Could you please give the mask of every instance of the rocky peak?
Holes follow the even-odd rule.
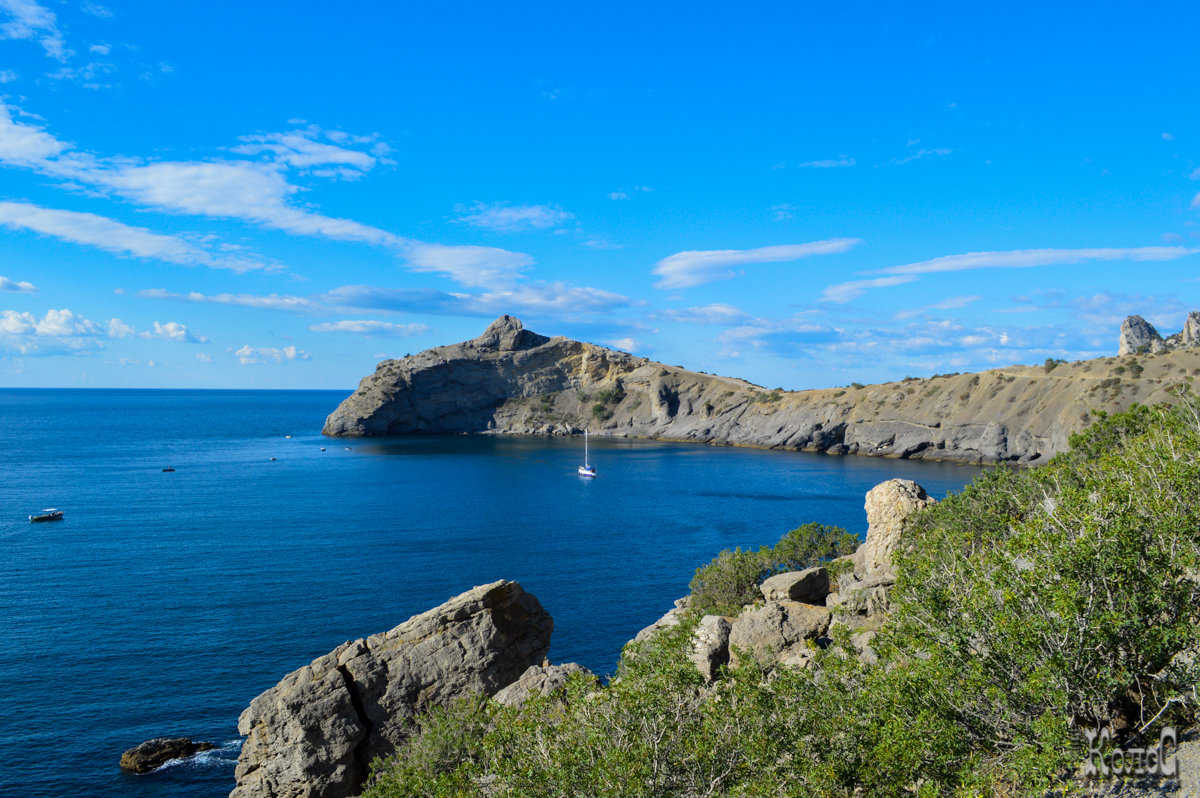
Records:
[[[1136,354],[1142,352],[1148,352],[1153,353],[1161,351],[1166,347],[1165,342],[1154,326],[1139,315],[1131,315],[1122,322],[1120,333],[1118,355]]]
[[[548,341],[549,339],[526,330],[519,319],[505,314],[496,319],[483,333],[471,342],[475,348],[486,351],[512,351],[537,346]]]
[[[1153,326],[1139,315],[1131,315],[1124,320],[1121,327],[1118,355],[1154,353],[1179,349],[1200,347],[1200,312],[1193,311],[1188,314],[1182,330],[1164,339]]]

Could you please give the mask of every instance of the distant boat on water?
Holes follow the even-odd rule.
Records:
[[[169,466],[162,469],[162,472],[174,472],[175,470],[173,467]]]
[[[48,508],[41,511],[41,513],[28,516],[30,522],[40,522],[60,520],[64,517],[64,511],[54,508]]]
[[[584,464],[578,467],[578,472],[579,476],[583,477],[596,478],[596,468],[588,463],[588,431],[585,427],[585,451]]]

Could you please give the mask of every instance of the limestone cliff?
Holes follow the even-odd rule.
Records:
[[[788,392],[764,389],[742,380],[699,373],[562,337],[547,338],[523,329],[519,320],[503,315],[476,339],[381,363],[328,418],[323,432],[335,436],[395,435],[417,433],[494,433],[551,435],[579,434],[587,426],[593,434],[799,450],[978,463],[1002,461],[1037,463],[1066,448],[1069,435],[1087,426],[1091,410],[1120,411],[1134,402],[1170,401],[1192,373],[1200,373],[1200,349],[1184,348],[1155,354],[1063,363],[1049,361],[1043,366],[1012,366],[974,374],[943,375],[867,386]]]

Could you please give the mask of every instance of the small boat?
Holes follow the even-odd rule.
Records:
[[[169,466],[167,467],[162,469],[162,472],[174,472],[175,470],[173,467]]]
[[[48,508],[43,510],[38,514],[28,516],[30,522],[40,522],[60,520],[64,517],[63,511],[55,508]]]
[[[584,464],[578,467],[578,475],[583,477],[596,478],[596,468],[588,463],[588,431],[585,427],[585,453]]]

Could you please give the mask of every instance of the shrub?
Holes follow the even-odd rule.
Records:
[[[598,402],[591,407],[592,415],[600,421],[604,421],[612,417],[613,413],[604,403]]]

